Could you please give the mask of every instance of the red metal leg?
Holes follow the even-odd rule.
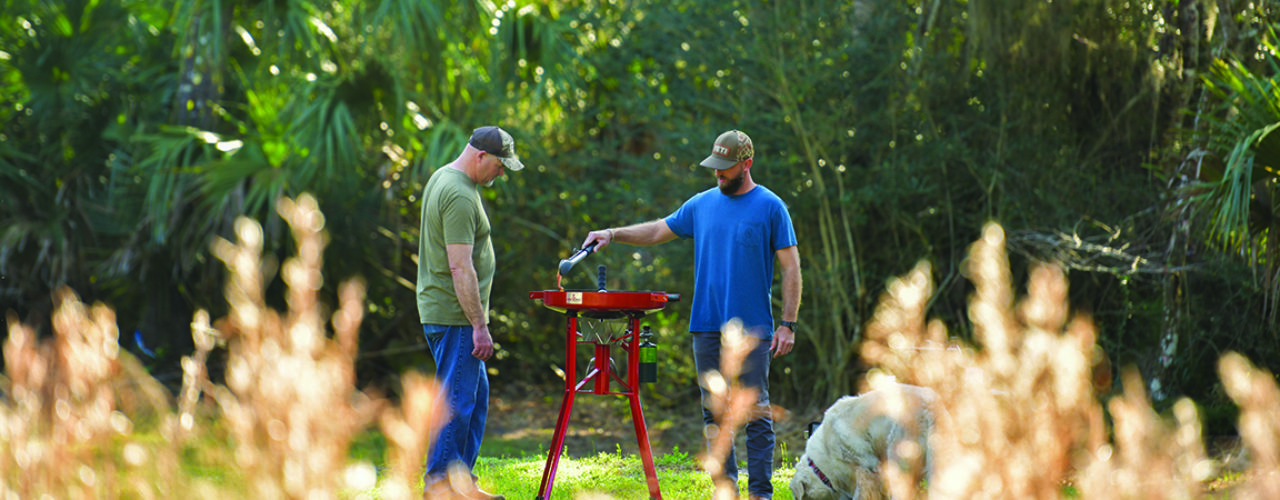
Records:
[[[555,473],[558,466],[558,462],[563,451],[563,446],[576,390],[570,389],[565,391],[551,446],[538,492],[537,499],[548,499],[553,485]]]
[[[576,364],[576,355],[578,320],[577,315],[568,315],[565,343],[566,361],[564,369],[565,389],[553,439],[545,466],[537,498],[541,500],[550,498],[550,492],[553,486],[555,472],[563,450],[563,446],[576,390],[577,369]]]
[[[569,314],[566,341],[565,392],[539,490],[537,500],[550,499],[557,467],[562,454],[575,394],[590,386],[589,392],[600,394],[624,394],[629,400],[633,421],[650,497],[658,500],[662,498],[639,396],[638,355],[640,321],[638,317],[631,319],[631,333],[624,337],[623,347],[627,350],[626,380],[617,379],[626,388],[616,393],[609,393],[609,380],[612,374],[609,345],[590,342],[595,345],[595,364],[587,367],[588,373],[580,382],[577,378],[576,355],[578,317]]]
[[[633,422],[636,433],[638,445],[643,463],[644,470],[651,499],[662,499],[661,495],[643,414],[638,393],[634,392],[628,395],[632,412]]]

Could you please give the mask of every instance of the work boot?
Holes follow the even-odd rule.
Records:
[[[452,489],[446,481],[432,485],[424,490],[424,500],[506,500],[503,495],[490,493],[474,485],[470,488],[461,490]]]

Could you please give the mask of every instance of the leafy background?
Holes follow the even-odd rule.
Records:
[[[1073,306],[1094,316],[1110,364],[1138,367],[1157,404],[1188,394],[1206,407],[1209,431],[1225,431],[1234,412],[1213,372],[1217,358],[1233,349],[1278,372],[1277,172],[1280,148],[1274,3],[1239,0],[1098,0],[626,1],[169,1],[9,0],[0,27],[0,308],[47,329],[53,291],[64,285],[115,308],[123,335],[163,382],[179,383],[178,358],[192,350],[189,324],[196,309],[223,315],[225,271],[210,252],[212,237],[228,237],[239,214],[262,221],[269,255],[289,256],[292,243],[272,204],[277,197],[313,193],[326,216],[325,298],[346,278],[362,277],[369,286],[358,371],[361,385],[383,385],[409,370],[430,370],[412,302],[420,190],[432,171],[454,158],[474,126],[498,123],[513,133],[527,168],[484,191],[500,262],[490,316],[502,352],[492,363],[495,384],[557,385],[553,364],[561,357],[560,318],[528,301],[526,292],[554,286],[556,265],[593,229],[657,219],[712,182],[696,165],[717,133],[736,127],[750,133],[758,147],[753,178],[784,197],[797,226],[806,285],[796,352],[774,363],[773,401],[789,407],[820,407],[855,388],[864,325],[887,280],[929,260],[939,287],[930,310],[966,337],[968,293],[961,260],[987,220],[1005,226],[1017,271],[1036,259],[1057,262],[1069,271]],[[692,293],[692,245],[682,242],[649,248],[614,246],[565,277],[570,287],[593,282],[594,263],[610,266],[610,287]],[[659,334],[664,380],[651,403],[676,406],[696,395],[684,333],[687,301],[649,318]],[[282,284],[270,269],[272,300],[283,303]]]

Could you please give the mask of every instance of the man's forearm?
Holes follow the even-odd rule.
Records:
[[[478,328],[487,324],[487,313],[483,309],[479,292],[478,279],[473,268],[455,269],[452,274],[455,293],[466,317],[473,327]]]
[[[784,271],[782,282],[783,301],[782,316],[782,320],[789,321],[797,321],[798,315],[798,308],[801,301],[802,289],[802,280],[800,271],[798,268]]]
[[[783,301],[782,321],[796,321],[798,317],[798,309],[801,301],[802,291],[802,275],[798,250],[795,245],[778,251],[779,262],[781,270]]]
[[[611,242],[619,242],[637,246],[649,246],[667,242],[676,236],[668,229],[664,220],[659,219],[653,221],[616,228],[608,229],[612,237]]]

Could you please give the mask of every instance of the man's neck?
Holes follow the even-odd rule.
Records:
[[[731,196],[740,196],[748,193],[754,189],[757,185],[749,177],[744,179],[744,181],[742,185],[737,192],[732,194]]]
[[[446,165],[445,168],[449,168],[461,172],[474,182],[477,182],[473,174],[467,166],[466,161],[465,163],[462,159],[458,159]]]

